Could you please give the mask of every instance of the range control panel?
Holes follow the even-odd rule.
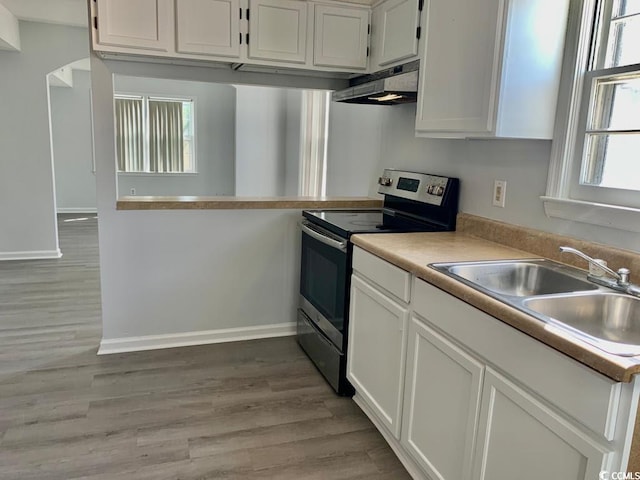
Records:
[[[422,202],[437,206],[441,206],[452,179],[445,177],[405,171],[390,169],[385,169],[383,174],[378,181],[379,186],[378,193],[385,194]]]

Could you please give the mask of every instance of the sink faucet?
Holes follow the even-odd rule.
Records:
[[[640,297],[640,286],[635,285],[630,283],[629,279],[630,275],[630,270],[626,268],[621,268],[615,271],[606,266],[602,260],[595,259],[576,249],[562,245],[559,250],[564,253],[571,253],[576,255],[585,260],[598,269],[599,269],[613,278],[606,278],[590,273],[587,275],[587,279],[592,282],[619,291]]]

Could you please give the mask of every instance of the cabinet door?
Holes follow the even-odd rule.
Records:
[[[305,63],[306,59],[307,11],[307,3],[303,1],[291,0],[250,0],[250,8],[248,57],[258,59],[297,63]]]
[[[501,58],[505,0],[470,1],[466,0],[429,0],[425,5],[425,44],[421,62],[416,123],[416,130],[426,132],[457,132],[463,137],[472,134],[487,134],[494,129]]]
[[[470,478],[473,448],[480,405],[481,386],[484,368],[482,364],[427,326],[416,317],[412,317],[409,328],[402,433],[402,444],[431,478],[439,480],[466,480]]]
[[[367,65],[369,26],[369,10],[322,5],[315,5],[314,65],[318,66],[350,68],[355,69],[365,69]]]
[[[388,0],[374,8],[373,35],[375,42],[373,46],[378,52],[374,52],[379,67],[383,67],[392,63],[416,57],[418,53],[418,39],[417,34],[419,23],[418,0]]]
[[[567,480],[590,480],[599,478],[600,470],[610,470],[611,454],[552,410],[495,372],[487,369],[484,382],[482,408],[474,468],[475,477],[484,480],[510,480],[516,478],[520,480],[560,479]]]
[[[239,25],[240,21],[239,16],[240,0],[176,0],[177,51],[180,53],[197,54],[232,57],[239,57],[240,52]]]
[[[98,27],[97,32],[97,43],[104,45],[126,47],[149,50],[168,51],[171,43],[170,0],[97,0]]]
[[[400,439],[401,413],[403,391],[408,310],[361,280],[356,276],[352,276],[350,307],[349,343],[347,365],[347,375],[358,395],[362,397],[376,414],[380,420],[396,438]]]

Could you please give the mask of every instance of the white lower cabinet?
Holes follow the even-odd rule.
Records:
[[[414,277],[411,283],[409,273],[357,247],[354,253],[351,295],[347,375],[356,390],[355,400],[369,416],[415,480],[591,480],[600,478],[600,472],[622,472],[627,466],[640,393],[640,380],[629,383],[620,383],[607,378],[436,287]]]
[[[407,360],[401,444],[433,480],[469,480],[471,471],[471,458],[480,404],[480,397],[484,367],[480,362],[428,327],[419,318],[412,316],[410,323],[408,337]]]
[[[601,471],[610,471],[609,452],[552,410],[499,374],[488,368],[485,377],[480,425],[474,465],[474,478],[482,480],[510,480],[516,478],[520,480],[559,479],[566,480],[583,480],[598,479]]]
[[[407,326],[409,315],[408,309],[359,278],[352,275],[350,309],[349,339],[347,366],[347,376],[359,395],[364,399],[383,425],[391,432],[396,439],[400,439],[400,433]]]

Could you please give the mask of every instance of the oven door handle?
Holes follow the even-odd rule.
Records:
[[[303,232],[315,239],[326,245],[346,253],[347,249],[347,241],[345,240],[340,241],[325,235],[311,228],[305,223],[300,223],[300,226]]]

